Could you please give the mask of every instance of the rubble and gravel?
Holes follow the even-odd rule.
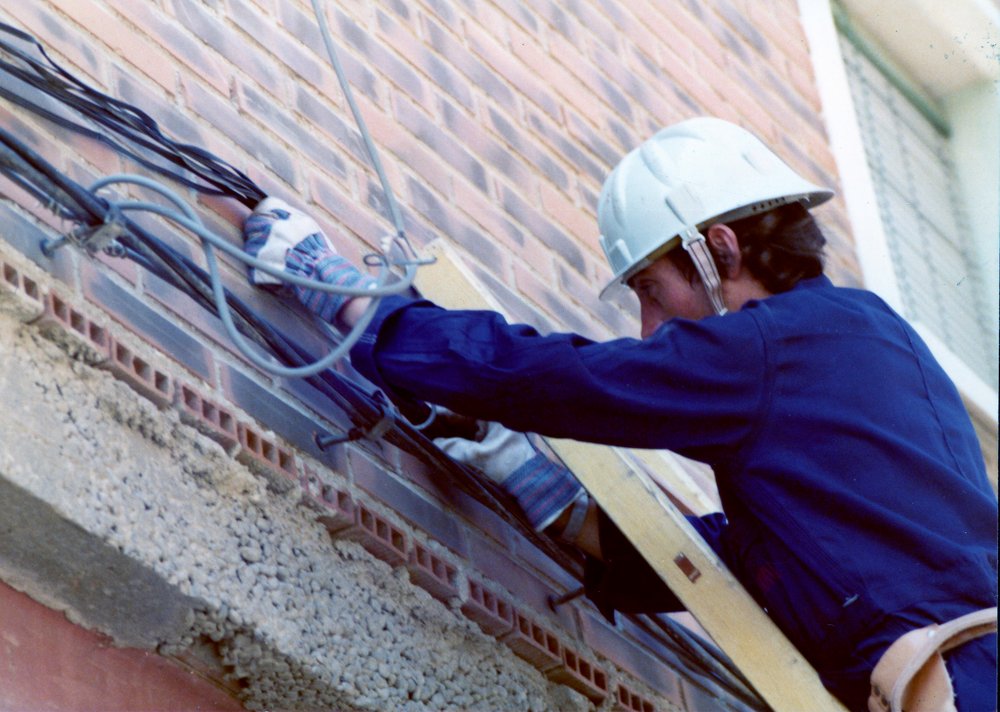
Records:
[[[420,710],[587,710],[588,700],[552,682],[459,614],[409,582],[405,569],[394,570],[351,541],[335,541],[299,502],[297,488],[278,493],[208,439],[181,422],[175,410],[160,410],[107,373],[75,360],[33,330],[0,313],[0,390],[5,406],[0,412],[0,479],[80,529],[79,541],[62,541],[52,555],[71,556],[106,546],[115,553],[97,572],[86,608],[68,597],[57,602],[73,618],[127,643],[132,642],[113,614],[101,618],[94,610],[120,610],[123,587],[114,585],[126,560],[165,584],[158,606],[180,608],[187,612],[153,628],[161,652],[175,655],[199,644],[212,644],[229,676],[242,690],[244,704],[255,709]],[[0,578],[14,580],[30,594],[54,591],[54,582],[32,572],[16,571],[0,556]]]

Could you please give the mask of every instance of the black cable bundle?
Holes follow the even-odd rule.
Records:
[[[140,109],[102,93],[79,80],[50,58],[41,44],[33,36],[0,22],[0,49],[16,61],[0,60],[0,70],[59,101],[94,123],[111,131],[114,136],[92,129],[68,119],[15,92],[5,83],[0,85],[0,96],[64,127],[101,142],[142,165],[177,182],[206,194],[232,197],[251,208],[266,196],[246,175],[209,152],[195,146],[174,141],[165,135],[154,120]],[[140,148],[159,156],[202,180],[195,180],[146,157]],[[14,38],[30,45],[37,52],[38,58],[15,46],[8,38]]]

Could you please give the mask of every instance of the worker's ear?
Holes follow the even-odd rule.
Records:
[[[742,258],[737,237],[734,231],[727,225],[721,223],[711,224],[705,234],[708,245],[714,258],[721,277],[734,280],[740,276],[742,269]]]

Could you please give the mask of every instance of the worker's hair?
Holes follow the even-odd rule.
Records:
[[[813,216],[800,203],[796,202],[767,212],[724,223],[734,231],[739,243],[743,264],[768,291],[775,294],[790,290],[801,280],[818,276],[823,273],[823,248],[827,242]],[[683,249],[676,249],[667,254],[690,280],[697,277],[693,262]]]

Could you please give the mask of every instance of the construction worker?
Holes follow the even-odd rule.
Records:
[[[595,342],[574,334],[542,334],[490,312],[447,311],[421,299],[384,298],[352,354],[353,365],[395,399],[420,399],[493,424],[479,441],[443,441],[445,451],[485,472],[513,494],[534,526],[572,541],[588,552],[587,593],[604,612],[676,610],[678,601],[567,471],[538,454],[522,431],[628,447],[670,449],[713,466],[724,511],[692,521],[730,569],[817,670],[826,686],[851,709],[867,709],[872,670],[892,643],[908,632],[997,605],[997,507],[973,428],[957,391],[915,332],[879,298],[866,291],[835,287],[822,273],[822,233],[807,210],[833,195],[798,176],[758,139],[738,126],[713,118],[696,118],[662,130],[624,158],[606,179],[598,208],[600,240],[615,277],[606,291],[625,285],[638,295],[643,338]],[[308,217],[269,197],[246,223],[247,250],[288,271],[340,285],[364,286],[372,280],[341,257]],[[944,695],[968,712],[996,709],[996,633],[963,644],[945,654]],[[352,324],[363,314],[369,300],[295,288],[304,304],[331,323]]]

